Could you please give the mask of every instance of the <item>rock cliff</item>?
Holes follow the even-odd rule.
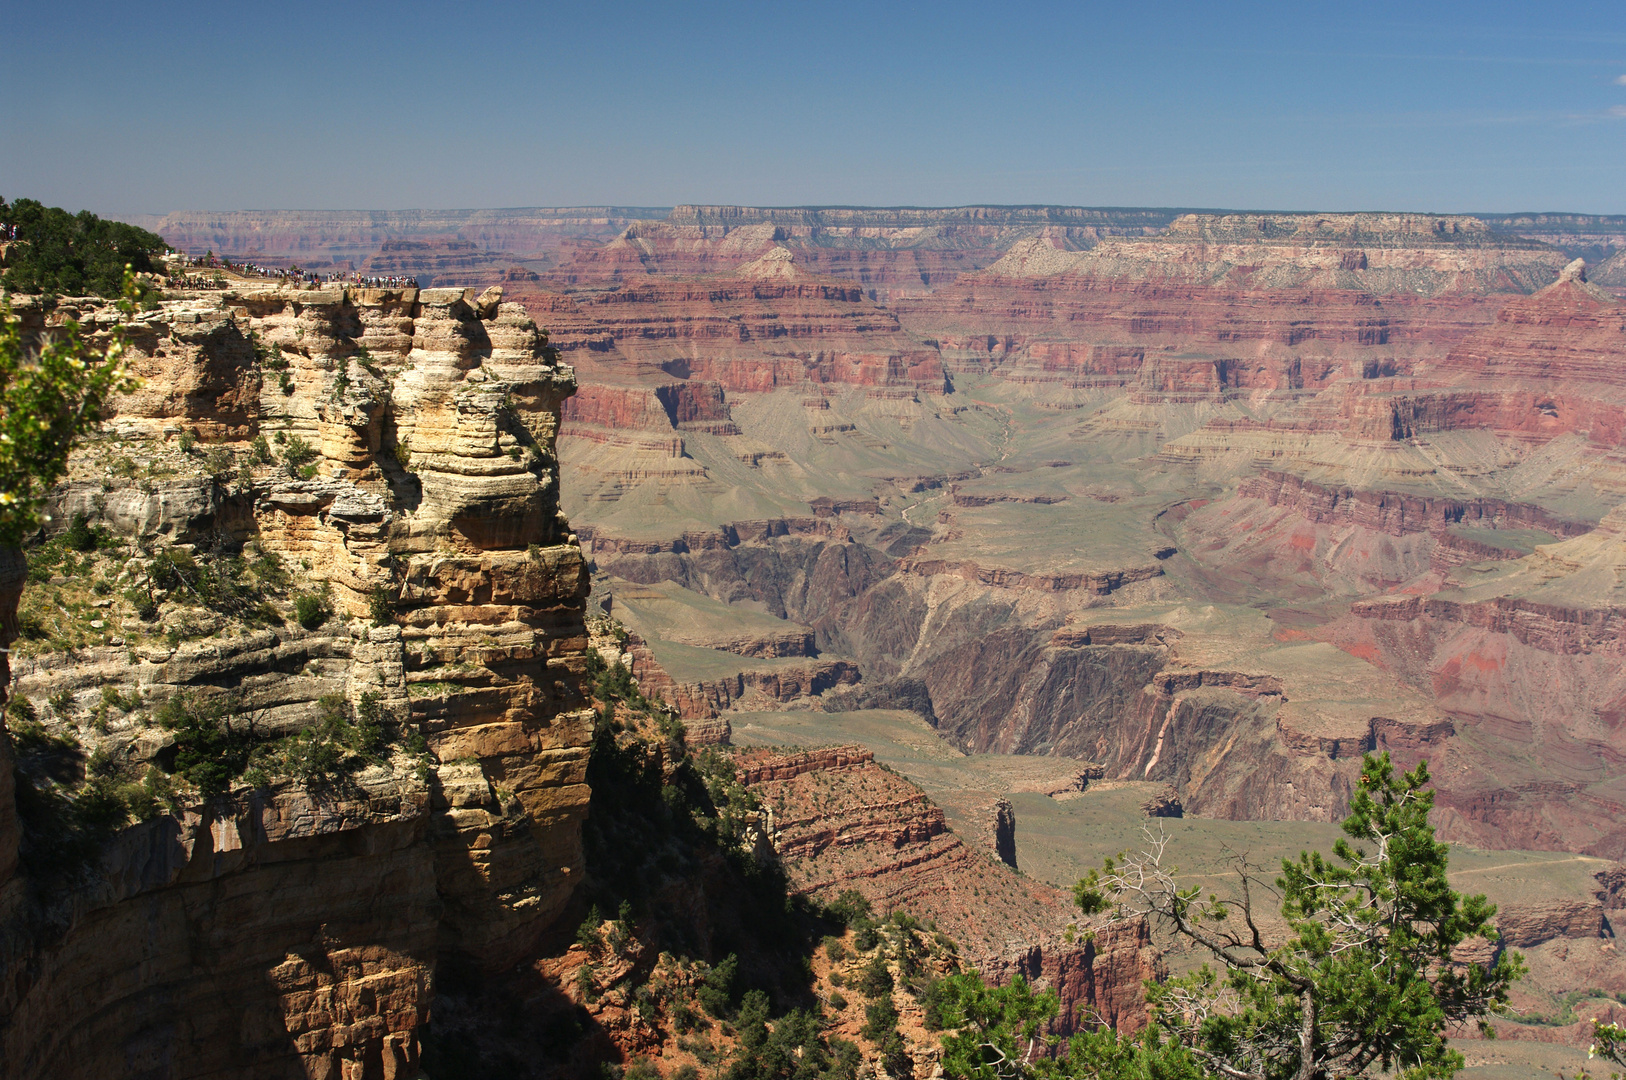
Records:
[[[108,432],[76,454],[53,529],[77,513],[107,531],[102,546],[127,552],[121,595],[104,589],[96,617],[13,655],[13,725],[22,714],[42,716],[44,746],[72,747],[62,783],[149,766],[149,783],[186,751],[185,709],[225,717],[216,737],[289,750],[256,773],[224,776],[216,798],[176,780],[171,806],[119,831],[83,870],[53,871],[42,855],[38,808],[18,819],[8,790],[0,820],[7,918],[0,986],[0,1070],[8,1076],[414,1076],[439,977],[449,970],[490,971],[522,960],[568,901],[583,869],[580,827],[589,795],[583,778],[592,723],[578,684],[584,663],[587,569],[559,505],[554,435],[574,378],[521,307],[463,290],[333,289],[252,289],[166,303],[129,326],[141,389],[119,402]],[[275,765],[346,716],[381,725],[392,741],[348,774]],[[258,609],[235,600],[239,567],[252,557],[262,584],[288,576],[303,605],[268,587]],[[30,587],[61,597],[100,555],[76,570],[38,571]],[[48,317],[109,321],[87,303],[67,302]],[[5,614],[8,643],[20,633],[14,587]],[[28,784],[58,790],[33,771]]]

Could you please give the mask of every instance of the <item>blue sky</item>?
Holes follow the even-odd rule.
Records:
[[[945,205],[983,202],[1303,209],[1544,210],[1626,213],[1626,3],[1018,3],[464,4],[74,3],[11,5],[0,82],[0,194],[115,215],[181,209],[471,207],[679,203]]]

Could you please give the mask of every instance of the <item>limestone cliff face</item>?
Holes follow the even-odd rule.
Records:
[[[222,478],[166,481],[164,491],[137,489],[82,467],[57,495],[58,510],[93,509],[115,528],[159,546],[171,540],[251,541],[296,569],[300,588],[327,589],[335,614],[320,630],[224,625],[207,640],[36,656],[14,665],[18,692],[30,698],[140,689],[152,702],[178,692],[236,695],[271,733],[301,730],[326,695],[369,701],[430,751],[416,762],[399,750],[345,784],[314,787],[289,779],[236,786],[211,804],[192,796],[175,812],[124,830],[77,887],[45,896],[18,866],[18,819],[10,786],[0,787],[0,1018],[0,1074],[10,1077],[413,1077],[438,973],[448,965],[476,972],[518,963],[567,902],[583,870],[580,836],[591,716],[581,696],[588,576],[575,538],[559,511],[554,435],[574,378],[524,311],[494,291],[329,289],[231,292],[163,305],[132,327],[142,389],[120,401],[110,429],[126,444],[155,447],[178,429],[223,442],[251,461],[250,439],[315,449],[304,465],[263,463],[239,473],[234,489]],[[119,755],[151,754],[163,735],[131,715],[86,738]],[[11,641],[23,574],[0,566],[0,618]]]

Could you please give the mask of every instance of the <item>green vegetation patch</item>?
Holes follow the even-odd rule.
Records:
[[[167,246],[160,236],[126,223],[101,219],[87,210],[76,214],[26,198],[8,204],[0,198],[0,225],[15,229],[17,241],[7,252],[7,268],[0,278],[0,285],[16,293],[77,296],[94,295],[110,298],[120,296],[126,267],[138,273],[152,273],[157,269],[155,262]]]

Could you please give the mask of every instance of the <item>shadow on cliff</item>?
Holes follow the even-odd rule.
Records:
[[[621,912],[642,958],[619,977],[630,1005],[659,961],[716,966],[735,972],[727,995],[732,1008],[751,990],[767,994],[774,1014],[814,1005],[810,958],[817,943],[835,927],[812,904],[789,895],[785,875],[767,843],[765,814],[737,779],[731,759],[715,751],[690,752],[675,721],[658,712],[630,686],[607,686],[601,678],[600,700],[606,702],[596,728],[588,774],[593,797],[583,835],[587,874],[575,897],[528,964],[497,974],[441,968],[439,991],[425,1043],[424,1069],[433,1080],[461,1080],[465,1077],[597,1077],[679,1034],[664,1004],[635,1021],[634,1010],[586,1006],[576,979],[591,965],[579,942],[600,927],[604,912]]]

